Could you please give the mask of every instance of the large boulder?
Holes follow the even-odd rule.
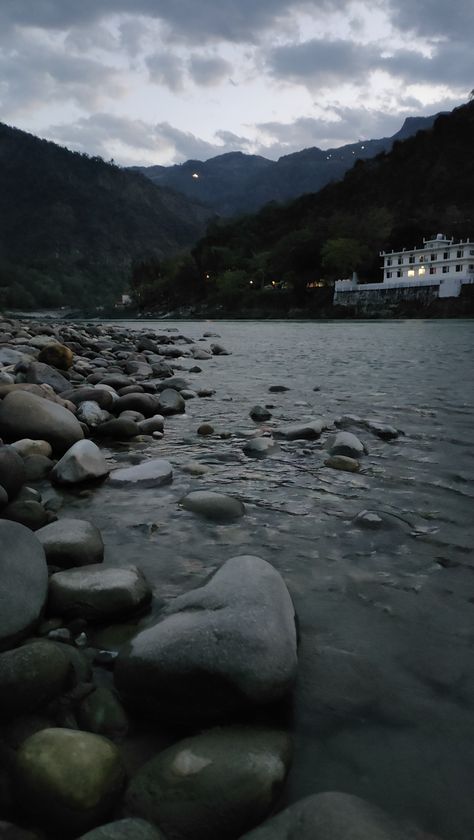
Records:
[[[193,719],[211,721],[224,718],[234,711],[280,700],[288,695],[295,679],[297,662],[295,618],[293,604],[283,579],[271,565],[258,557],[242,556],[229,559],[205,585],[176,598],[167,609],[167,615],[163,620],[139,633],[118,657],[115,670],[116,683],[124,698],[133,704],[151,709],[156,714],[161,711],[174,718],[188,721]]]
[[[80,424],[74,415],[66,408],[58,404],[24,391],[8,393],[0,403],[0,435],[8,441],[14,441],[24,438],[47,440],[58,454],[64,453],[75,443],[84,437]]]
[[[183,413],[185,410],[185,401],[178,391],[172,388],[167,387],[160,393],[157,407],[154,413],[160,413],[165,416],[178,413]]]
[[[71,671],[71,664],[69,658],[61,646],[45,640],[38,640],[0,654],[0,711],[2,719],[30,712],[61,694],[65,688]]]
[[[37,538],[24,526],[14,522],[0,520],[0,650],[4,650],[26,635],[33,629],[39,620],[47,597],[48,574],[44,550]]]
[[[422,840],[423,835],[414,829],[398,824],[377,807],[356,796],[340,792],[325,792],[310,796],[297,802],[266,822],[258,828],[243,835],[241,840],[313,840]]]
[[[71,569],[53,574],[50,579],[48,605],[51,612],[56,615],[71,617],[79,617],[93,621],[105,621],[118,618],[126,618],[144,609],[150,602],[152,595],[149,585],[142,573],[135,567],[126,568],[106,567],[93,564],[75,569]]]
[[[0,484],[7,492],[9,499],[13,499],[19,491],[26,479],[26,472],[24,462],[22,458],[12,446],[4,445],[0,445]]]
[[[104,555],[104,546],[101,534],[98,528],[89,521],[64,518],[45,526],[36,532],[36,536],[44,548],[48,564],[65,568],[102,563]]]
[[[150,823],[140,818],[126,818],[103,825],[81,836],[78,840],[166,840],[161,832],[154,826]]]
[[[42,826],[52,829],[56,836],[66,837],[91,828],[107,818],[120,796],[124,781],[124,771],[119,750],[112,742],[102,736],[68,729],[52,728],[42,730],[27,738],[21,745],[16,757],[16,788],[19,806],[36,817]]]
[[[176,840],[235,840],[248,828],[256,824],[268,814],[283,784],[289,765],[291,748],[288,735],[282,731],[258,727],[230,727],[210,730],[181,741],[159,754],[144,765],[132,779],[126,792],[125,805],[129,811],[159,825],[167,836]]]
[[[81,440],[76,443],[65,453],[52,470],[51,477],[55,483],[65,485],[74,485],[79,483],[103,479],[109,474],[110,469],[99,447],[90,440]]]

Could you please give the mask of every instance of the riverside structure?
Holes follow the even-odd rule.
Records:
[[[474,283],[474,243],[469,239],[456,243],[453,239],[449,239],[439,232],[436,237],[423,240],[423,246],[409,250],[381,252],[383,279],[381,283],[359,283],[355,274],[351,279],[336,280],[334,291],[334,304],[343,305],[396,303],[402,300],[426,300],[427,303],[435,298],[455,298],[460,296],[463,285]]]

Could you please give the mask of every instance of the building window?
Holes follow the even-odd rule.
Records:
[[[442,269],[442,273],[449,273],[449,266],[443,266]]]
[[[460,258],[464,256],[464,251],[462,250],[457,250],[456,256],[458,257],[456,258]]]
[[[437,255],[434,253],[433,252],[430,256],[431,261],[435,261],[437,259]]]
[[[423,266],[418,269],[418,274],[419,276],[423,276],[425,274],[426,270],[424,266]]]
[[[407,271],[408,277],[413,277],[415,276],[415,272],[414,269],[408,269],[408,273]]]
[[[455,270],[457,271],[455,272],[461,272],[463,267],[462,264],[456,264]]]
[[[469,255],[474,256],[474,249],[470,249],[469,251]]]
[[[403,276],[403,271],[399,269],[397,271],[397,275],[395,275],[399,278]]]
[[[432,275],[436,274],[436,267],[432,266],[431,265],[429,271],[430,275]]]
[[[423,263],[425,261],[425,257],[424,255],[420,255],[419,260],[420,263]]]
[[[387,258],[387,263],[386,261],[387,266],[391,266],[392,264],[392,258]]]
[[[468,268],[470,271],[474,270],[474,264],[470,264],[469,263]]]
[[[398,265],[402,265],[403,263],[403,259],[402,257],[398,257],[397,263]]]
[[[392,277],[392,271],[387,271],[386,274],[386,278],[388,279]]]
[[[412,255],[410,256],[409,257],[409,263],[411,264],[415,263],[415,257],[416,256]]]
[[[443,259],[446,260],[449,258],[449,253],[450,252],[446,251],[444,252],[443,253]]]

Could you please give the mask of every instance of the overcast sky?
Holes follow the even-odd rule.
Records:
[[[72,148],[122,163],[168,164],[194,158],[202,160],[224,152],[238,150],[274,158],[310,146],[327,147],[394,134],[408,115],[432,114],[464,103],[474,85],[472,35],[474,31],[474,0],[312,0],[133,0],[0,0],[0,120]]]

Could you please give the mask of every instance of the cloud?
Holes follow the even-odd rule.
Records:
[[[219,39],[235,43],[244,41],[253,43],[258,41],[260,34],[291,18],[299,11],[305,10],[314,15],[327,10],[341,11],[349,4],[349,0],[257,0],[172,0],[133,0],[85,0],[45,0],[34,2],[30,0],[9,0],[0,5],[0,29],[15,26],[33,26],[46,29],[65,30],[75,26],[90,25],[113,15],[140,15],[161,21],[173,37],[195,43],[201,43]]]
[[[428,57],[419,52],[405,49],[396,51],[392,56],[378,59],[379,68],[385,70],[395,77],[409,84],[420,84],[428,83],[461,88],[465,87],[467,93],[473,81],[473,55],[472,44],[455,41],[437,43],[433,51],[433,55]]]
[[[184,87],[184,77],[185,67],[183,59],[176,55],[166,52],[162,52],[147,56],[146,63],[149,73],[150,79],[153,83],[163,85],[174,92],[182,91]]]
[[[208,56],[192,55],[188,63],[189,72],[192,77],[195,84],[203,86],[212,86],[217,84],[232,73],[232,65],[226,60],[219,56]]]
[[[330,40],[315,38],[306,42],[281,46],[271,49],[266,58],[266,66],[271,75],[278,79],[304,84],[312,88],[337,86],[343,82],[359,82],[365,79],[373,67],[377,54],[375,47],[359,45],[352,41],[340,39]]]
[[[388,7],[391,18],[395,26],[404,32],[414,31],[424,38],[464,38],[466,34],[474,32],[474,5],[472,0],[459,0],[449,3],[444,0],[402,0],[388,0]]]

